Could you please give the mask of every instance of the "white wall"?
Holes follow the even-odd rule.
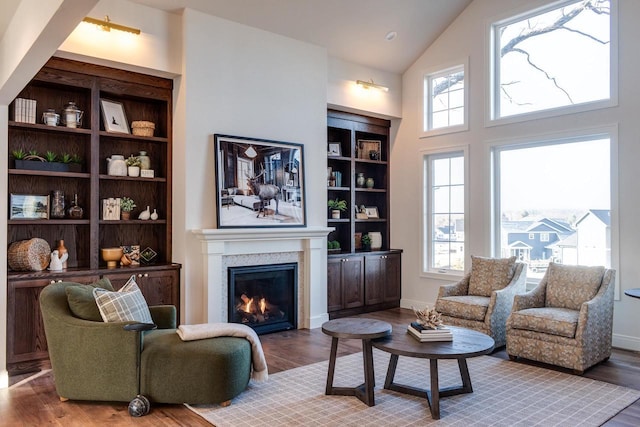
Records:
[[[330,57],[328,66],[327,103],[329,107],[356,113],[361,113],[386,118],[401,118],[402,98],[402,75],[369,68],[334,57]],[[388,92],[371,89],[364,89],[356,84],[356,80],[370,81],[388,87]]]
[[[470,178],[468,191],[470,195],[470,227],[465,232],[467,239],[467,254],[490,255],[490,238],[488,141],[515,139],[543,133],[560,133],[575,129],[618,126],[618,169],[614,168],[619,184],[618,198],[619,240],[619,266],[617,274],[622,290],[639,286],[640,266],[636,259],[640,251],[640,224],[637,213],[640,208],[640,194],[636,189],[640,159],[640,122],[637,117],[640,110],[640,87],[637,83],[637,77],[640,73],[640,58],[637,54],[637,43],[640,33],[637,21],[640,16],[640,2],[633,0],[619,0],[619,106],[611,108],[519,123],[488,127],[484,125],[488,75],[487,58],[488,24],[511,10],[521,11],[528,6],[532,8],[551,2],[540,0],[475,0],[404,74],[402,119],[392,153],[391,172],[393,216],[392,223],[392,244],[405,250],[403,257],[403,306],[433,304],[442,281],[420,277],[420,237],[419,233],[421,217],[421,150],[461,145],[469,145]],[[422,139],[417,138],[421,124],[423,75],[425,71],[469,57],[470,101],[470,131]],[[614,317],[614,346],[640,350],[640,318],[639,301],[623,295],[615,304]]]
[[[200,243],[188,230],[216,227],[215,196],[215,164],[213,134],[218,133],[300,143],[304,144],[307,225],[326,226],[326,103],[327,57],[325,49],[191,10],[183,12],[183,54],[180,86],[176,90],[174,181],[174,231],[173,246],[174,260],[184,264],[184,277],[182,301],[185,323],[203,322],[206,291],[202,268],[202,254]]]

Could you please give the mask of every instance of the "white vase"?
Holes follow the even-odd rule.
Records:
[[[150,169],[150,158],[147,154],[146,151],[140,151],[139,155],[136,157],[140,160],[141,164],[140,168],[143,170],[147,170]]]
[[[331,211],[332,215],[332,219],[340,219],[341,216],[340,211],[341,210],[333,210]]]
[[[128,175],[132,177],[138,177],[140,174],[140,167],[138,166],[128,166]]]
[[[146,210],[141,212],[138,217],[138,219],[142,220],[146,220],[150,219],[151,214],[149,205],[146,209]]]
[[[158,218],[157,210],[155,208],[152,214],[151,212],[150,219],[153,220],[157,220]]]

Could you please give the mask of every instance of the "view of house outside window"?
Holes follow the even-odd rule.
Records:
[[[425,157],[425,193],[427,204],[425,211],[425,259],[425,270],[438,272],[457,271],[464,271],[464,265],[465,174],[464,152],[430,154]]]
[[[609,99],[611,95],[610,80],[610,64],[611,4],[613,0],[573,0],[554,5],[552,9],[539,10],[500,22],[493,25],[494,53],[495,62],[493,71],[494,119],[544,110],[571,106]]]
[[[611,266],[611,200],[610,139],[601,136],[569,141],[545,142],[515,146],[499,146],[493,148],[496,201],[496,212],[500,214],[498,240],[496,244],[502,257],[515,256],[529,264],[528,278],[538,279],[543,276],[550,262],[572,265],[596,265]]]

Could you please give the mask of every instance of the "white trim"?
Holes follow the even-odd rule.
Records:
[[[470,222],[469,215],[469,150],[469,144],[459,145],[419,151],[420,170],[422,175],[421,188],[420,235],[419,253],[420,257],[420,261],[418,264],[419,276],[423,278],[429,278],[443,280],[458,280],[464,275],[464,271],[455,271],[451,270],[441,271],[430,270],[427,264],[425,266],[426,252],[426,243],[431,241],[428,228],[425,223],[426,221],[425,216],[429,214],[427,211],[428,205],[428,190],[426,187],[429,181],[426,172],[426,164],[429,156],[441,154],[445,154],[462,153],[464,161],[464,220],[465,234],[464,247],[465,267],[469,261],[468,248],[468,239]]]
[[[488,54],[486,87],[484,123],[485,127],[490,127],[541,119],[614,107],[618,106],[619,80],[618,55],[618,35],[619,31],[618,16],[618,0],[610,0],[611,7],[610,16],[610,75],[609,98],[571,105],[552,108],[502,117],[497,117],[496,83],[499,79],[497,45],[495,38],[495,27],[510,22],[514,22],[528,16],[556,9],[563,5],[572,3],[577,0],[561,0],[537,7],[531,8],[531,6],[519,8],[515,11],[510,11],[493,18],[485,23],[487,37],[485,39],[486,45],[485,50]]]
[[[466,131],[469,131],[469,111],[470,107],[469,102],[469,56],[459,61],[454,61],[446,65],[430,68],[422,73],[422,103],[420,126],[418,137],[423,138]],[[464,77],[463,81],[464,89],[464,93],[463,124],[433,129],[425,129],[428,127],[427,122],[430,122],[429,117],[431,113],[431,93],[427,83],[431,76],[442,74],[463,67]]]
[[[620,233],[619,210],[619,178],[618,155],[618,122],[607,125],[565,130],[560,132],[549,132],[525,135],[519,138],[504,138],[486,141],[486,157],[490,167],[488,178],[488,183],[490,190],[486,208],[491,218],[491,233],[489,237],[492,255],[497,256],[497,244],[500,240],[500,217],[496,210],[499,205],[499,194],[497,187],[499,180],[499,174],[496,170],[495,163],[495,151],[496,147],[517,146],[525,147],[547,143],[558,143],[578,141],[585,139],[596,139],[601,136],[610,140],[610,206],[611,228],[611,268],[616,270],[614,300],[620,300],[621,293],[620,288],[621,279],[620,264]]]

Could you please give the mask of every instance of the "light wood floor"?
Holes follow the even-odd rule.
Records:
[[[133,418],[128,415],[126,403],[60,402],[56,393],[51,373],[47,373],[22,384],[18,382],[26,377],[11,377],[12,387],[0,391],[0,425],[15,426],[105,426],[208,426],[208,423],[181,405],[152,405],[151,413],[145,417]],[[318,330],[299,330],[263,335],[261,339],[269,367],[270,374],[328,359],[331,339]],[[620,350],[614,350],[612,357],[606,362],[593,367],[585,373],[587,377],[640,390],[640,353]],[[639,400],[606,423],[606,427],[640,426],[640,402]],[[369,314],[365,316],[388,321],[395,327],[403,328],[414,318],[413,313],[405,309],[393,309]],[[360,342],[356,340],[345,340],[340,342],[338,350],[340,356],[360,351]],[[504,349],[494,352],[492,356],[507,359],[506,353]],[[533,363],[519,360],[519,363]]]

